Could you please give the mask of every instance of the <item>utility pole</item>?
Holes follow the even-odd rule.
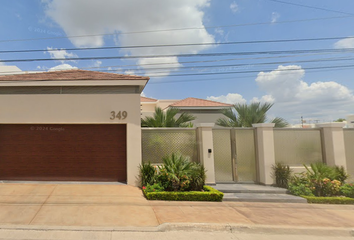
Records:
[[[301,116],[301,121],[302,127],[303,129],[303,116]]]

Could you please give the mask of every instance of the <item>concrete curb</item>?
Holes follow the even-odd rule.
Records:
[[[165,223],[158,226],[152,227],[95,227],[65,226],[44,226],[12,225],[0,225],[0,230],[29,231],[34,231],[38,232],[43,231],[45,232],[50,231],[56,231],[95,232],[159,232],[182,231],[192,232],[196,231],[209,232],[219,232],[259,234],[293,235],[323,236],[348,237],[354,237],[354,229],[350,228],[320,227],[275,226],[265,225],[250,225],[228,224],[191,223]]]

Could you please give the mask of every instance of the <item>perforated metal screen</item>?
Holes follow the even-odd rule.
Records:
[[[142,156],[143,162],[162,163],[162,158],[178,152],[185,156],[189,156],[192,161],[198,161],[197,148],[197,138],[195,129],[161,129],[157,128],[155,129],[142,129]]]
[[[321,133],[321,129],[274,129],[275,163],[282,163],[295,166],[298,165],[309,164],[323,161],[322,152]]]
[[[232,158],[231,139],[231,133],[229,129],[213,129],[213,136],[214,158],[214,162],[215,174],[216,182],[230,182],[234,181],[233,174]]]

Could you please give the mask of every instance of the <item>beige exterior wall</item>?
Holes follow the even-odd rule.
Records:
[[[159,107],[162,109],[164,109],[170,105],[178,101],[181,101],[179,100],[158,100],[157,105]]]
[[[138,167],[141,162],[141,138],[140,115],[140,95],[138,94],[57,94],[41,94],[37,95],[0,95],[0,124],[72,124],[127,124],[127,181],[129,185],[138,185],[138,181],[137,177],[139,173]],[[123,120],[111,120],[111,111],[127,111],[128,117]]]

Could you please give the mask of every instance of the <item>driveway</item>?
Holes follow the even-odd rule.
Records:
[[[141,191],[138,188],[124,185],[84,184],[56,184],[2,183],[0,186],[0,225],[14,224],[19,225],[85,226],[157,226],[158,222],[152,208],[145,206],[149,203],[143,196]]]

